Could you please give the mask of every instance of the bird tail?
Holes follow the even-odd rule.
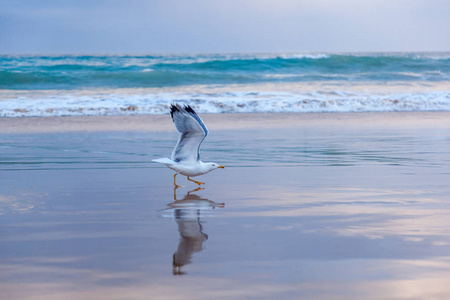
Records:
[[[158,163],[167,164],[173,164],[173,161],[171,159],[167,158],[159,158],[157,159],[156,159],[151,160]]]

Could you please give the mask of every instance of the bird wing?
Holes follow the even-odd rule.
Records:
[[[208,133],[208,130],[202,120],[190,106],[186,105],[183,107],[178,104],[171,105],[171,117],[178,132],[180,133],[177,144],[172,153],[171,159],[176,162],[187,161],[200,161],[199,149],[201,144]]]

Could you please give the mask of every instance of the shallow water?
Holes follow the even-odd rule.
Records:
[[[442,299],[450,296],[450,208],[448,179],[450,175],[450,133],[445,129],[363,127],[353,128],[349,126],[275,130],[232,130],[211,132],[202,148],[202,160],[220,162],[228,167],[198,178],[207,183],[201,191],[180,175],[177,182],[185,186],[174,191],[172,171],[151,162],[153,158],[170,154],[176,138],[176,133],[128,132],[67,133],[2,135],[0,143],[1,158],[0,167],[0,294],[7,299],[295,299]]]

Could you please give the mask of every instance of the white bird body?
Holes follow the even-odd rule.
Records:
[[[184,108],[177,104],[173,104],[171,107],[171,116],[174,124],[179,134],[180,132],[177,144],[174,149],[170,158],[164,158],[154,159],[153,161],[164,164],[168,167],[176,172],[174,176],[174,184],[177,188],[178,186],[175,181],[176,174],[180,174],[187,176],[188,180],[195,182],[199,185],[204,183],[189,179],[189,177],[194,177],[208,173],[215,169],[224,167],[215,163],[205,163],[201,161],[199,151],[201,144],[208,133],[208,130],[202,120],[190,106],[185,104]]]
[[[169,168],[180,174],[186,176],[193,177],[201,175],[208,173],[217,168],[216,166],[212,165],[212,163],[204,163],[200,161],[194,163],[190,162],[186,164],[182,162],[178,163],[168,158],[159,158],[152,161],[165,164]]]

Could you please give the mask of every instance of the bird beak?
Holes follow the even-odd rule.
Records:
[[[225,167],[221,165],[217,167],[220,168],[224,169]]]

